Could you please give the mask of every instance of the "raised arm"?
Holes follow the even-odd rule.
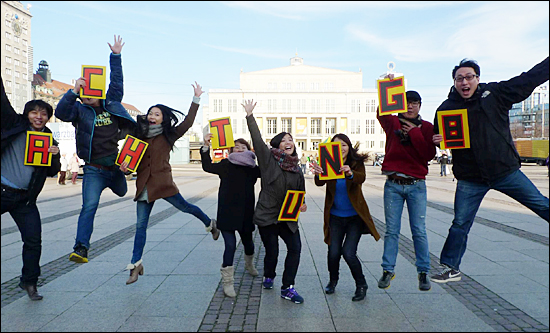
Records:
[[[198,110],[200,101],[200,97],[203,93],[202,88],[195,80],[195,85],[192,85],[194,89],[194,93],[193,102],[192,102],[188,113],[183,122],[176,127],[176,139],[177,139],[184,135],[193,124]]]
[[[106,95],[106,99],[109,100],[121,102],[123,98],[124,91],[123,86],[123,75],[121,59],[121,50],[125,43],[122,43],[122,38],[119,36],[115,36],[114,45],[108,44],[112,52],[110,56],[110,79],[109,88]]]
[[[270,151],[268,147],[264,142],[255,119],[253,115],[253,110],[257,104],[252,100],[248,100],[245,104],[241,104],[244,108],[247,114],[246,118],[248,127],[251,134],[251,136],[255,153],[258,159],[258,164],[261,165],[267,162],[271,157]]]

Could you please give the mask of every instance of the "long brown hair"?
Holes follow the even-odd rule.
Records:
[[[333,137],[331,141],[333,142],[337,138],[344,142],[348,145],[349,149],[346,160],[345,159],[344,164],[349,165],[351,165],[352,161],[364,162],[368,157],[368,155],[364,154],[359,154],[358,152],[358,148],[354,148],[348,136],[342,133],[338,133]]]

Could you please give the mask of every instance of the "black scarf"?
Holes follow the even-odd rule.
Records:
[[[400,123],[404,124],[408,124],[412,123],[414,125],[418,127],[422,124],[422,119],[420,115],[419,115],[414,119],[408,119],[403,116],[403,113],[399,113],[398,116]],[[411,140],[409,136],[400,129],[399,130],[395,130],[394,132],[400,139],[401,144],[406,145],[411,145]]]

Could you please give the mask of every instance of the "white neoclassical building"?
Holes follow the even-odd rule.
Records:
[[[208,105],[203,105],[203,130],[208,131],[208,120],[230,116],[234,138],[242,138],[251,141],[245,118],[246,114],[241,104],[245,100],[252,99],[257,102],[254,114],[265,141],[269,142],[275,135],[283,131],[291,133],[298,147],[309,154],[317,151],[319,143],[338,133],[344,133],[349,136],[353,144],[360,143],[359,151],[364,152],[384,152],[385,142],[385,135],[376,118],[377,96],[377,89],[363,89],[363,73],[331,69],[305,65],[303,59],[297,56],[290,59],[290,66],[244,73],[240,72],[240,89],[212,89],[208,91],[209,100]],[[373,83],[379,76],[373,76]]]

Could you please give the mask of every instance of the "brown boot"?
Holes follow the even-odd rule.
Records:
[[[30,299],[34,301],[40,300],[44,299],[42,295],[38,293],[36,284],[25,284],[23,285],[20,281],[19,286],[20,288],[26,291]]]
[[[211,222],[209,226],[207,227],[205,227],[206,232],[212,233],[212,236],[214,240],[216,240],[218,239],[220,234],[220,230],[218,229],[217,228],[217,223],[216,219],[211,219]]]
[[[135,264],[129,264],[126,269],[130,269],[130,276],[128,280],[126,282],[127,285],[136,282],[138,279],[138,275],[143,275],[144,271],[142,260],[140,260]]]

